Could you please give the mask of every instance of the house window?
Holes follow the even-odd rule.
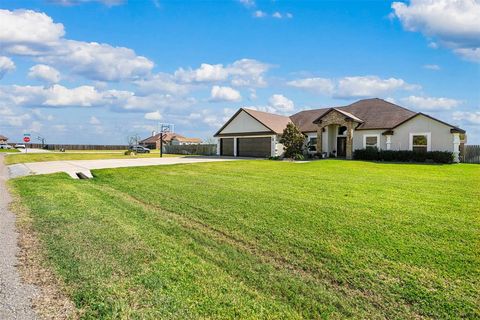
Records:
[[[338,135],[345,135],[347,128],[346,126],[340,126],[338,129]]]
[[[375,148],[379,149],[379,143],[380,139],[379,135],[364,135],[363,138],[364,136],[363,142],[365,150],[366,149],[371,148]]]
[[[308,151],[313,151],[313,152],[317,150],[317,139],[316,137],[314,138],[310,138],[307,148],[308,148]]]
[[[412,135],[412,150],[418,152],[427,152],[428,150],[428,136],[426,135]]]
[[[430,131],[425,133],[410,133],[409,136],[409,150],[414,151],[423,152],[427,151],[431,151],[431,135]]]

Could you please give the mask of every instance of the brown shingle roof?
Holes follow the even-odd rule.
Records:
[[[202,140],[198,138],[188,138],[178,134],[169,132],[164,134],[163,139],[164,142],[169,142],[174,139],[175,139],[181,142],[197,143],[201,143]],[[160,138],[160,134],[155,134],[157,135],[152,136],[141,141],[140,142],[140,143],[145,144],[152,144],[157,142]]]
[[[218,131],[216,135],[242,110],[246,112],[277,134],[281,134],[288,123],[292,122],[303,132],[316,132],[318,126],[312,122],[321,117],[331,110],[336,110],[360,123],[356,129],[364,130],[371,129],[391,129],[420,114],[381,99],[376,98],[360,100],[347,106],[331,108],[325,108],[301,111],[289,117],[249,109],[241,109]],[[443,123],[453,128],[464,132],[463,130],[454,126],[429,116],[432,119]]]
[[[2,135],[0,135],[0,140],[8,140],[8,138]]]
[[[415,115],[417,113],[381,99],[376,98],[374,99],[369,99],[361,100],[346,106],[333,108],[346,114],[358,119],[357,121],[364,121],[358,127],[357,129],[386,129],[391,128]],[[317,130],[317,126],[312,122],[325,114],[332,108],[319,109],[302,111],[291,116],[291,118],[296,125],[304,132],[312,132]]]
[[[337,108],[353,114],[364,121],[357,129],[387,129],[391,128],[415,115],[416,113],[407,109],[381,99],[376,98],[372,99],[367,99],[358,101],[347,106]]]
[[[288,116],[284,116],[265,112],[249,109],[243,108],[242,109],[254,118],[263,124],[268,128],[274,132],[278,134],[282,134],[284,129],[291,120]]]

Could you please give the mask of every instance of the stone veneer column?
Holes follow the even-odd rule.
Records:
[[[322,135],[323,128],[319,123],[317,130],[317,143],[316,150],[317,148],[317,153],[321,155],[322,153],[322,139],[323,133]]]
[[[346,147],[346,159],[351,160],[353,157],[353,136],[352,121],[348,121],[347,124],[347,128]]]

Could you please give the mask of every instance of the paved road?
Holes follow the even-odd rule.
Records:
[[[76,173],[82,173],[88,177],[92,177],[90,170],[95,169],[131,167],[143,166],[162,165],[208,162],[229,161],[238,160],[234,158],[205,157],[168,157],[164,158],[150,158],[128,159],[85,160],[54,161],[46,162],[40,162],[20,164],[11,165],[8,167],[10,172],[10,178],[34,174],[47,174],[61,172],[65,172],[73,178],[78,179]]]
[[[15,215],[7,209],[11,200],[10,196],[6,187],[7,171],[3,161],[3,155],[0,155],[0,319],[4,320],[15,319],[24,320],[37,319],[31,305],[31,299],[37,294],[39,290],[31,285],[27,285],[22,283],[16,266],[18,262],[16,256],[19,250],[17,242],[17,233],[15,229]]]

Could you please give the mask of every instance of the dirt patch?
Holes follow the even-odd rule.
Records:
[[[13,198],[11,205],[11,209],[17,216],[16,226],[19,234],[18,239],[18,244],[20,248],[18,256],[18,269],[22,279],[25,283],[32,284],[40,288],[41,292],[32,302],[34,309],[41,318],[46,319],[62,320],[67,319],[78,319],[80,315],[75,306],[66,293],[64,284],[47,265],[46,260],[46,256],[36,233],[34,232],[31,219],[28,213],[28,209],[20,203],[18,195],[11,191]]]

